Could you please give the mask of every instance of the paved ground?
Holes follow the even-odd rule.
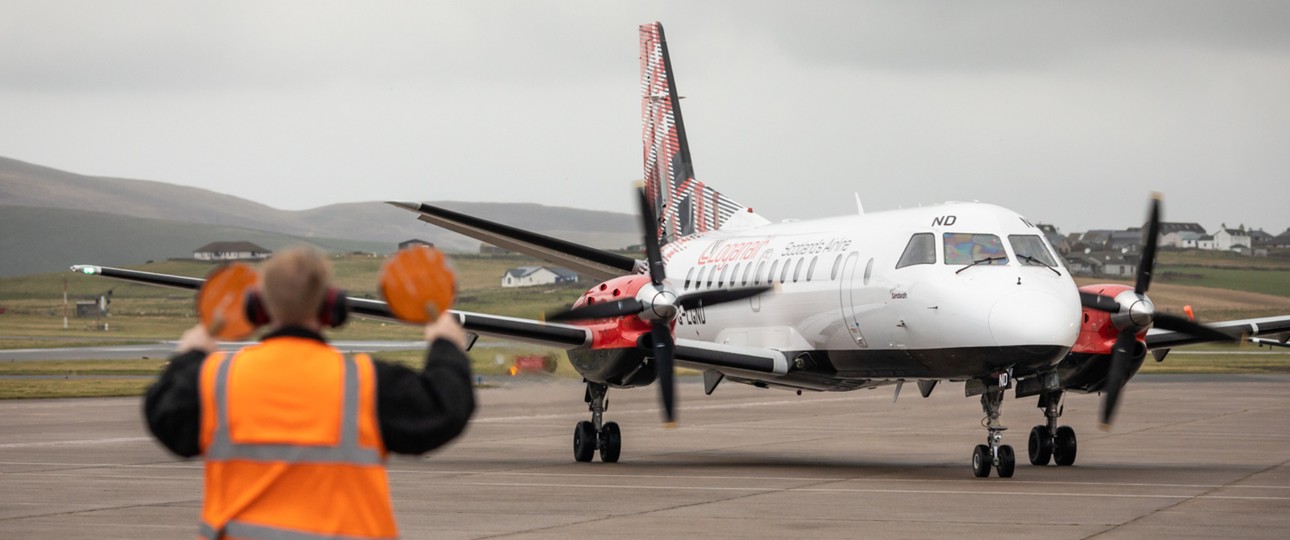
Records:
[[[458,443],[427,458],[394,460],[389,473],[400,523],[406,538],[557,538],[609,536],[639,538],[854,538],[858,537],[951,538],[1290,537],[1290,377],[1173,377],[1136,378],[1126,393],[1117,429],[1109,434],[1095,429],[1097,396],[1069,397],[1065,418],[1080,436],[1079,461],[1073,468],[1019,464],[1014,479],[973,479],[969,466],[970,448],[984,438],[977,401],[962,397],[961,385],[948,385],[925,401],[911,388],[893,405],[890,390],[807,395],[726,385],[707,397],[695,381],[682,384],[681,429],[664,430],[659,425],[653,390],[611,391],[609,418],[624,425],[623,462],[576,464],[571,457],[573,423],[585,417],[581,386],[572,382],[524,383],[481,391],[481,409],[470,431]],[[145,437],[136,399],[0,401],[0,538],[186,538],[193,534],[200,504],[201,464],[174,460]],[[1014,428],[1007,437],[1024,459],[1025,433],[1042,417],[1029,400],[1006,402],[1004,420]]]

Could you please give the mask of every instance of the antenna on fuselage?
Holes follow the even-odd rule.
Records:
[[[859,194],[856,191],[854,194],[855,200],[857,207],[857,214],[862,215],[865,213],[863,207]]]

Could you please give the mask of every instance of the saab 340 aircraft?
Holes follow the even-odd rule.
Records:
[[[1290,316],[1200,325],[1187,318],[1156,312],[1148,296],[1158,236],[1159,202],[1154,200],[1135,286],[1113,284],[1078,287],[1039,229],[1018,213],[989,204],[961,203],[774,224],[695,179],[670,59],[660,23],[640,26],[644,178],[639,200],[647,259],[641,261],[420,203],[390,203],[418,213],[419,219],[495,245],[555,263],[600,280],[567,310],[540,321],[452,311],[472,333],[563,347],[585,382],[591,418],[574,427],[575,460],[617,462],[621,448],[620,427],[604,420],[607,390],[659,384],[664,420],[674,421],[674,365],[702,371],[709,395],[722,381],[799,391],[847,391],[915,381],[924,398],[942,381],[964,382],[967,396],[980,396],[987,438],[971,452],[975,476],[1013,476],[1015,451],[1002,442],[1001,410],[1006,389],[1019,398],[1035,396],[1046,420],[1029,431],[1028,456],[1033,465],[1072,465],[1078,452],[1075,431],[1059,424],[1066,392],[1102,392],[1101,423],[1111,423],[1122,386],[1137,372],[1149,350],[1160,361],[1171,347],[1290,332]],[[77,271],[154,284],[195,289],[202,279],[81,265]],[[391,318],[384,302],[349,298],[356,314]]]

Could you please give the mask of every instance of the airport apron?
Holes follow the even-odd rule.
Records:
[[[214,352],[203,364],[200,380],[201,408],[201,447],[205,460],[205,492],[201,529],[201,538],[365,539],[398,537],[384,465],[386,452],[378,429],[375,369],[368,355],[347,356],[318,340],[278,336],[230,355]]]

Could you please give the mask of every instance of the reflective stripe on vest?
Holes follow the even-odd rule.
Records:
[[[220,540],[226,536],[259,540],[370,540],[370,537],[359,537],[343,535],[334,535],[304,532],[262,525],[245,523],[234,520],[226,524],[222,535],[206,523],[200,525],[199,534],[201,538],[212,540]]]
[[[238,355],[234,355],[222,362],[217,371],[214,391],[216,424],[205,456],[208,461],[240,460],[266,462],[307,463],[333,463],[363,465],[374,465],[382,463],[381,455],[374,449],[360,447],[358,424],[360,383],[355,358],[344,354],[343,399],[339,445],[324,446],[277,444],[236,443],[231,440],[228,422],[228,379],[230,368]]]

